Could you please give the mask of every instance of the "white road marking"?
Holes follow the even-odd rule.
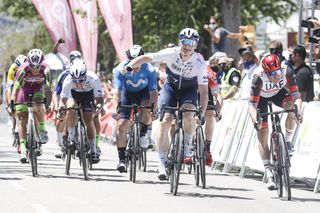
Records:
[[[16,180],[13,179],[16,177],[11,176],[6,170],[2,169],[0,169],[0,177],[4,178],[7,181],[12,185],[14,189],[19,190],[25,190],[25,188]]]
[[[33,203],[35,204],[29,204],[31,205],[33,209],[36,209],[34,210],[38,213],[51,213],[41,204],[37,204]]]

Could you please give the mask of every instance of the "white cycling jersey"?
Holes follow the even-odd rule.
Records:
[[[189,87],[189,85],[193,85],[197,83],[199,85],[208,85],[207,68],[206,62],[204,60],[201,54],[194,52],[189,60],[183,62],[180,56],[180,47],[173,48],[167,48],[160,51],[156,53],[151,54],[152,58],[152,62],[165,62],[167,65],[166,71],[167,75],[167,81],[173,85],[180,89],[182,88]]]
[[[71,90],[72,90],[79,93],[83,92],[87,92],[93,90],[94,97],[103,97],[103,92],[99,78],[94,72],[88,71],[86,75],[86,77],[85,82],[82,88],[75,88],[75,84],[73,83],[72,76],[70,75],[67,76],[63,83],[62,90],[61,94],[60,95],[61,98],[72,98]]]
[[[262,81],[262,86],[260,96],[267,98],[275,96],[279,91],[287,85],[286,70],[287,70],[286,67],[281,67],[280,81],[277,83],[272,83],[266,73],[260,65],[254,72],[253,75],[257,74],[261,79]]]

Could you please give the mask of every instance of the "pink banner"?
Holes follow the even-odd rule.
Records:
[[[87,66],[88,70],[92,71],[96,71],[97,56],[98,36],[97,13],[97,5],[96,0],[69,0],[70,5],[73,15],[76,26],[77,32],[80,42],[82,53]]]
[[[69,6],[66,0],[33,0],[33,3],[42,18],[51,37],[54,43],[58,41],[59,38],[63,38],[65,41],[65,45],[59,45],[59,52],[68,57],[70,52],[71,51],[76,49],[76,33],[74,24]]]
[[[118,57],[122,60],[126,59],[125,51],[133,44],[132,31],[131,3],[130,0],[98,0],[99,5],[100,9],[105,21],[112,40],[117,53]]]

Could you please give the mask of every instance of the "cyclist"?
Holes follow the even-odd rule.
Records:
[[[114,76],[114,86],[115,90],[114,95],[114,111],[119,107],[119,114],[114,114],[117,119],[117,127],[116,138],[119,160],[117,167],[118,172],[126,172],[125,154],[127,143],[127,130],[129,129],[130,109],[123,108],[118,106],[119,102],[123,105],[129,105],[133,103],[143,106],[147,106],[154,102],[154,112],[157,106],[158,91],[157,90],[157,75],[154,67],[148,63],[144,63],[137,67],[137,72],[122,74],[121,71],[130,61],[139,56],[144,55],[144,51],[142,47],[138,45],[133,45],[126,51],[127,59],[123,61],[113,70]],[[150,111],[150,109],[142,109],[140,137],[140,146],[146,149],[149,145],[149,141],[147,133],[148,127],[152,121]]]
[[[214,126],[215,122],[214,117],[220,117],[220,113],[223,101],[222,94],[221,96],[219,85],[217,81],[217,74],[212,70],[210,66],[208,66],[208,72],[207,70],[208,80],[208,104],[216,104],[217,109],[216,112],[212,110],[206,110],[205,115],[205,134],[206,156],[207,156],[206,163],[208,166],[212,166],[213,161],[210,149],[213,134],[214,130]]]
[[[179,34],[179,47],[166,48],[158,52],[137,57],[127,64],[123,72],[134,69],[144,63],[153,62],[165,62],[167,65],[166,70],[167,78],[160,95],[159,104],[162,110],[165,106],[176,107],[179,100],[179,105],[185,109],[195,109],[198,99],[198,91],[200,94],[200,104],[203,109],[207,109],[208,97],[208,89],[207,66],[202,56],[195,51],[199,41],[199,34],[195,29],[189,28],[184,28]],[[165,168],[169,143],[168,132],[174,117],[173,112],[166,112],[163,120],[160,125],[160,134],[158,139],[159,149],[159,155],[160,163],[158,171],[158,178],[161,180],[166,180],[167,176]],[[195,117],[193,112],[186,112],[183,114],[184,142],[184,163],[190,164],[192,161],[193,152],[192,151],[192,140],[195,133]]]
[[[261,156],[265,169],[267,180],[267,188],[273,191],[276,187],[273,178],[272,166],[270,162],[270,151],[268,145],[268,120],[267,116],[262,116],[262,123],[258,122],[257,117],[257,110],[258,108],[262,114],[268,111],[267,105],[268,101],[272,101],[276,105],[285,109],[292,109],[295,102],[298,107],[298,111],[300,115],[302,102],[294,76],[294,74],[288,71],[285,66],[281,66],[280,58],[274,54],[269,54],[262,59],[261,65],[254,71],[251,89],[250,98],[249,112],[258,136],[260,156]],[[287,131],[293,132],[295,126],[294,117],[294,113],[289,113],[285,125]],[[293,137],[289,138],[286,134],[286,141],[291,141]],[[299,116],[299,120],[301,122],[303,117]]]
[[[57,118],[55,122],[57,134],[57,147],[55,153],[55,157],[57,158],[61,158],[61,156],[64,152],[63,138],[65,130],[65,126],[66,124],[64,116],[63,118],[58,119]],[[59,104],[60,96],[62,90],[62,86],[65,79],[70,73],[70,69],[67,69],[61,73],[58,77],[56,86],[52,98],[53,109],[57,112],[59,108]],[[76,50],[70,52],[70,63],[72,64],[74,60],[83,58],[80,52]]]
[[[10,131],[13,132],[14,132],[16,125],[16,120],[14,114],[9,108],[12,91],[14,83],[14,79],[18,69],[22,64],[26,62],[27,58],[25,55],[20,55],[18,56],[17,56],[14,62],[10,67],[8,71],[6,89],[6,98],[7,110],[9,114],[10,118],[9,120],[11,128]]]
[[[15,107],[17,116],[19,119],[19,134],[21,151],[20,158],[21,163],[26,163],[27,158],[26,153],[26,130],[28,118],[28,112],[27,105],[19,103],[23,103],[27,102],[30,94],[32,95],[34,101],[42,101],[44,97],[44,92],[45,86],[50,87],[50,76],[47,75],[50,73],[48,65],[44,63],[44,56],[43,52],[39,49],[31,49],[27,55],[27,62],[20,66],[18,72],[16,76],[11,98],[11,108],[14,109],[13,103],[16,103],[20,104]],[[40,140],[43,144],[48,141],[48,137],[45,128],[44,113],[44,109],[42,104],[36,104],[33,106],[34,110],[36,119],[38,121],[40,133]]]
[[[83,60],[79,59],[78,60],[74,60],[70,67],[70,75],[67,76],[63,83],[62,90],[60,95],[59,108],[65,108],[74,107],[77,101],[81,104],[83,112],[83,119],[86,126],[87,130],[88,141],[90,145],[90,151],[91,159],[93,164],[100,162],[100,157],[96,149],[95,136],[96,136],[95,129],[93,121],[94,112],[93,105],[96,101],[96,106],[99,111],[103,105],[103,94],[100,81],[97,75],[93,72],[87,72],[87,68]],[[68,131],[68,147],[75,147],[75,129],[76,123],[75,114],[74,110],[68,110],[66,114],[66,123]]]

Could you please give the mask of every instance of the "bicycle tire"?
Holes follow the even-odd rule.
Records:
[[[147,164],[147,148],[141,148],[140,151],[141,160],[142,164],[142,171],[145,172],[146,172]]]
[[[28,127],[28,138],[27,143],[29,143],[29,159],[31,164],[31,168],[33,177],[36,177],[37,175],[37,162],[36,147],[35,142],[36,142],[34,138],[35,138],[34,135],[35,132],[34,127],[32,124],[29,124]]]
[[[136,175],[137,161],[139,145],[139,135],[138,126],[135,122],[133,125],[133,136],[132,153],[131,159],[132,165],[132,182],[135,183],[136,181]]]
[[[291,189],[289,169],[290,165],[290,161],[287,148],[285,143],[285,139],[283,134],[281,132],[279,135],[279,143],[281,148],[282,156],[282,173],[283,187],[285,190],[286,196],[286,200],[291,200]]]
[[[78,125],[80,126],[79,129],[80,147],[80,159],[83,170],[84,178],[85,180],[89,180],[88,174],[87,157],[86,139],[85,134],[86,130],[82,125]]]
[[[195,135],[194,142],[193,142],[195,145],[193,160],[193,164],[192,164],[194,169],[194,173],[195,183],[196,186],[199,186],[200,180],[200,173],[199,156],[200,156],[199,153],[199,147],[197,143],[198,143],[198,138],[197,140],[198,134],[197,135],[198,130],[196,128],[196,133]]]
[[[68,175],[70,174],[71,158],[72,156],[71,149],[70,147],[66,147],[67,151],[67,155],[66,153],[67,156],[66,161],[65,174]]]
[[[177,195],[179,183],[180,173],[182,164],[183,156],[183,130],[180,128],[179,127],[176,137],[178,138],[175,140],[176,144],[175,157],[174,168],[174,173],[173,190],[173,194],[174,196]]]
[[[277,154],[276,152],[277,158],[277,160],[275,166],[276,170],[276,174],[275,175],[279,184],[279,186],[277,186],[277,189],[278,197],[281,198],[283,197],[283,189],[282,168],[281,170],[282,164],[283,166],[281,155],[282,157],[282,151],[279,147],[279,135],[277,135],[277,141],[274,141],[277,143],[278,149]]]
[[[205,154],[206,154],[205,150],[204,137],[202,128],[201,125],[198,129],[197,134],[197,147],[199,155],[199,160],[200,174],[202,185],[203,190],[206,186],[206,161]]]
[[[166,167],[167,173],[169,180],[170,191],[172,194],[173,190],[173,179],[174,179],[173,175],[173,171],[175,155],[175,136],[174,136],[171,141],[169,149],[167,155],[167,163],[166,161],[167,166]]]

